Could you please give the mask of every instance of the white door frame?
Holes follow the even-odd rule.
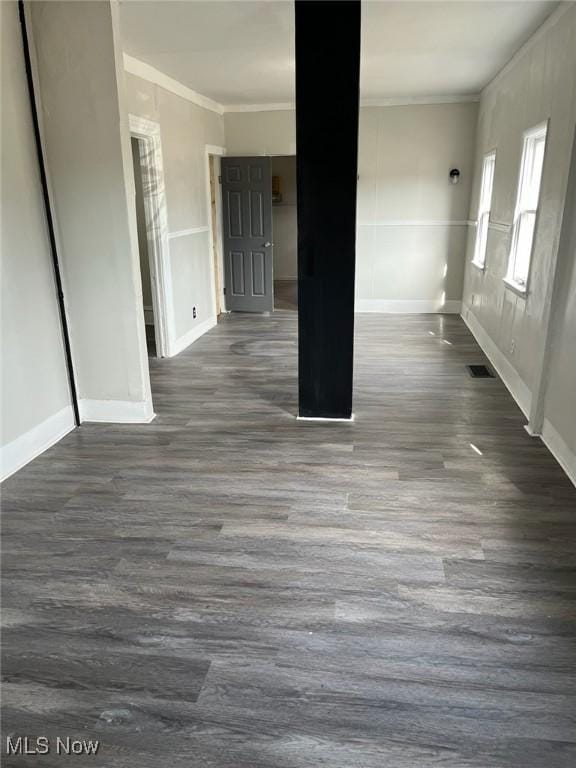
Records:
[[[143,191],[154,319],[157,357],[168,357],[174,338],[174,321],[171,288],[171,271],[169,253],[167,212],[160,130],[158,123],[130,114],[129,119],[130,135],[138,140],[142,173]]]
[[[222,203],[221,196],[218,192],[215,196],[216,200],[216,223],[217,233],[213,232],[211,209],[211,200],[210,177],[209,159],[211,155],[219,157],[226,155],[226,148],[221,146],[207,144],[205,147],[205,167],[206,189],[207,213],[209,224],[209,251],[211,258],[211,289],[213,312],[215,316],[217,312],[216,289],[217,282],[213,256],[214,250],[214,240],[215,236],[218,246],[218,267],[220,271],[221,281],[220,307],[222,312],[226,312],[226,304],[224,290],[224,269],[223,246],[222,223]],[[218,185],[218,173],[216,168],[216,182]]]

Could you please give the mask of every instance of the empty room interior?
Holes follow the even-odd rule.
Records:
[[[257,0],[1,0],[2,358],[1,416],[2,764],[9,768],[68,764],[117,768],[572,768],[576,765],[576,2],[514,1]]]

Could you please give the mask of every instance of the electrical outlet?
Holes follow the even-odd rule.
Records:
[[[196,319],[197,315],[196,307],[194,305],[193,310],[193,318]]]

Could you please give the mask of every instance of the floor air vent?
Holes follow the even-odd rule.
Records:
[[[467,368],[471,376],[475,378],[494,378],[494,375],[489,368],[485,365],[466,365]]]

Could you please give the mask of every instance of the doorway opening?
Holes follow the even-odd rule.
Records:
[[[135,200],[140,271],[142,287],[143,307],[146,335],[146,344],[149,357],[157,357],[154,311],[152,297],[152,287],[146,226],[146,221],[144,201],[144,188],[142,175],[141,156],[143,149],[140,144],[141,140],[132,135],[131,142],[135,188]]]
[[[214,313],[216,317],[226,311],[224,273],[224,264],[222,212],[221,175],[221,158],[225,153],[225,148],[213,145],[206,145],[206,162],[207,196],[209,223],[209,241],[212,264],[212,286]]]
[[[212,182],[210,188],[212,215],[212,231],[218,231],[221,239],[214,254],[214,283],[218,291],[222,290],[217,311],[268,314],[275,310],[297,311],[298,280],[297,257],[297,208],[296,155],[254,156],[229,156],[213,159],[220,160],[219,190],[216,191],[216,202],[221,201],[221,217],[214,230],[217,213]],[[211,158],[207,157],[208,177],[213,180],[217,177],[210,165]]]
[[[159,124],[134,115],[129,116],[135,187],[135,200],[143,300],[143,310],[149,356],[166,357],[174,353],[174,316],[170,292],[168,288],[171,284],[166,200],[165,196],[163,164]]]
[[[297,311],[298,281],[297,252],[297,194],[296,171],[296,155],[276,156],[271,157],[272,191],[273,244],[274,290],[274,310]]]

